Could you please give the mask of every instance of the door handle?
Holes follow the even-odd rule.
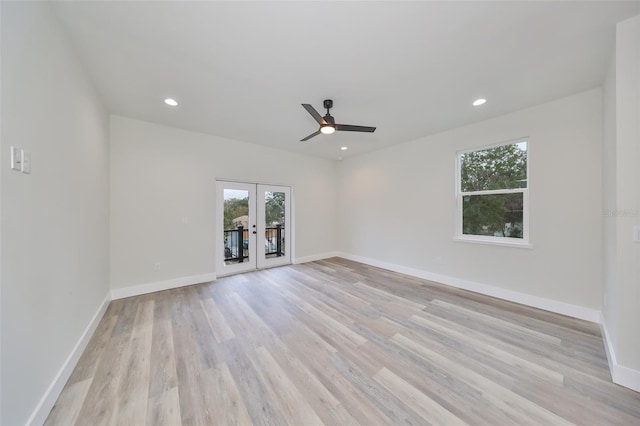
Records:
[[[257,231],[253,231],[253,234],[257,234]]]

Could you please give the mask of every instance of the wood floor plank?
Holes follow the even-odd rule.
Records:
[[[149,398],[146,416],[146,426],[173,426],[182,424],[178,391],[178,387],[177,386]]]
[[[106,425],[114,423],[119,417],[119,410],[118,401],[119,395],[118,390],[125,374],[125,361],[129,356],[130,341],[138,304],[136,298],[128,298],[122,302],[122,308],[118,315],[118,319],[112,333],[104,354],[100,358],[99,364],[96,366],[94,376],[79,413],[77,423],[83,423],[90,422],[96,425]]]
[[[386,368],[383,368],[372,377],[380,383],[399,399],[405,402],[410,407],[428,423],[438,425],[462,425],[467,424],[420,391]]]
[[[287,299],[296,304],[300,309],[306,313],[318,323],[323,325],[329,329],[334,333],[341,335],[345,339],[356,346],[365,343],[366,339],[356,333],[343,323],[338,321],[328,314],[310,303],[297,296],[290,291],[283,287],[279,287],[278,290],[286,295]]]
[[[589,399],[591,401],[596,401],[601,403],[612,409],[617,413],[626,413],[636,419],[640,419],[640,393],[613,383],[609,380],[605,380],[577,371],[569,371],[565,380],[565,389],[570,390]]]
[[[355,388],[352,383],[329,363],[331,356],[336,353],[335,347],[327,347],[325,342],[310,329],[306,328],[301,333],[297,329],[290,335],[284,337],[284,341],[287,345],[298,358],[305,361],[309,369],[332,395],[336,398],[354,420],[354,422],[343,422],[339,423],[331,422],[325,422],[329,424],[360,424],[364,425],[385,424],[392,424],[391,420],[370,400]],[[308,340],[302,341],[299,335],[316,336],[311,338],[317,344],[309,344]]]
[[[238,294],[230,296],[234,303],[234,308],[250,323],[255,326],[253,332],[268,338],[267,348],[269,353],[276,361],[306,400],[313,409],[319,408],[321,420],[329,424],[352,424],[353,420],[335,398],[309,370],[305,364],[296,357],[294,353],[287,348],[275,333],[271,331],[257,314]]]
[[[146,418],[150,377],[150,367],[154,306],[154,301],[150,300],[139,304],[135,318],[132,333],[126,365],[122,371],[123,375],[118,391],[118,410],[119,414],[116,423],[122,425],[145,424]]]
[[[390,339],[405,348],[441,366],[449,371],[453,372],[469,385],[483,392],[483,397],[489,403],[508,414],[514,419],[529,418],[533,421],[532,424],[562,424],[567,425],[571,423],[538,405],[499,385],[460,364],[456,363],[423,345],[418,344],[400,334],[396,334]]]
[[[228,340],[225,354],[226,362],[243,400],[253,423],[259,425],[280,425],[286,422],[276,403],[268,398],[268,390],[265,384],[261,380],[257,370],[251,360],[255,355],[255,350],[260,347],[267,337],[265,333],[261,333],[257,330],[264,331],[265,325],[261,322],[252,325],[241,311],[250,312],[244,302],[238,302],[238,295],[233,292],[227,292],[224,297],[217,300],[221,310],[236,338]]]
[[[516,355],[489,343],[485,343],[483,340],[477,339],[475,341],[476,348],[509,364],[517,368],[526,369],[538,377],[543,377],[555,384],[561,384],[563,380],[563,375],[557,372],[544,367],[532,362],[525,358]],[[452,336],[461,341],[469,341],[470,338],[467,330],[454,324],[449,323],[448,326],[442,325],[445,321],[437,318],[428,314],[424,313],[420,316],[412,315],[411,320],[418,324]],[[486,338],[488,342],[490,338]]]
[[[455,341],[455,345],[449,346],[446,341],[441,341],[433,337],[404,326],[387,318],[380,318],[378,322],[383,328],[391,343],[393,343],[392,337],[397,334],[401,334],[410,338],[416,342],[427,346],[455,362],[468,367],[488,378],[497,382],[504,386],[510,388],[517,380],[524,380],[529,377],[525,374],[516,374],[522,371],[509,368],[503,363],[499,362],[493,362],[494,358],[487,357],[469,347],[462,342]],[[544,383],[549,384],[546,380]]]
[[[223,361],[219,343],[216,340],[208,319],[199,298],[199,293],[194,286],[190,286],[184,289],[186,307],[189,311],[190,318],[191,322],[192,334],[195,338],[203,369],[211,368]]]
[[[288,291],[303,299],[312,301],[313,305],[330,316],[334,319],[343,324],[352,324],[357,321],[366,318],[365,311],[374,316],[375,312],[367,309],[368,307],[363,300],[355,298],[351,299],[348,304],[342,303],[331,297],[327,293],[317,290],[308,283],[298,282],[291,282],[287,279],[283,279],[278,281],[277,285],[283,284]],[[316,286],[321,283],[315,280],[312,286]],[[358,303],[358,309],[354,309],[354,303]],[[340,299],[345,299],[342,294]]]
[[[75,424],[84,400],[90,388],[93,379],[89,378],[82,381],[72,383],[68,386],[67,386],[54,406],[47,420],[46,424],[50,424],[71,425]]]
[[[402,401],[380,384],[373,379],[372,375],[360,369],[356,363],[344,357],[338,351],[330,359],[332,365],[362,394],[382,412],[390,420],[390,424],[396,424],[419,425],[423,424],[424,420],[412,410],[406,410]]]
[[[610,401],[608,405],[596,400],[587,398],[583,395],[566,392],[567,376],[562,386],[550,386],[548,382],[540,380],[520,370],[507,368],[499,363],[491,362],[486,358],[482,357],[456,342],[455,346],[449,347],[434,339],[428,339],[412,330],[383,317],[380,322],[384,324],[385,331],[390,337],[396,333],[402,334],[421,344],[430,348],[448,359],[468,368],[490,380],[526,398],[539,405],[543,405],[564,418],[578,419],[577,424],[588,424],[592,418],[602,418],[605,424],[633,424],[633,419],[626,416],[625,411],[612,408],[611,404],[619,403],[623,396],[619,394],[619,398],[616,402]],[[504,421],[489,421],[489,424],[504,423]],[[601,383],[601,388],[608,383]],[[508,419],[510,423],[514,419]]]
[[[168,292],[160,292],[155,301],[154,319],[152,335],[152,347],[150,364],[149,398],[154,397],[177,387],[178,383],[175,356],[176,351],[174,345],[173,329],[171,319],[170,298],[172,293]]]
[[[229,352],[231,355],[228,362],[229,369],[240,393],[253,424],[260,425],[285,425],[286,421],[279,409],[277,403],[269,398],[269,391],[265,384],[261,381],[257,370],[251,362],[249,358],[254,356],[254,350],[248,351],[239,345],[239,342],[231,341],[238,344],[231,345],[233,349]]]
[[[473,320],[480,320],[490,325],[503,328],[537,340],[541,342],[561,345],[561,339],[557,337],[542,333],[527,327],[524,327],[496,317],[480,313],[469,309],[436,299],[431,304],[443,307],[449,310],[454,310],[469,316]]]
[[[324,424],[355,424],[354,420],[337,399],[324,385],[317,374],[313,374],[308,365],[309,361],[304,362],[300,359],[287,347],[278,339],[269,345],[268,350],[278,364],[286,373],[288,377]]]
[[[512,425],[567,424],[627,425],[640,424],[640,393],[612,384],[600,329],[594,324],[339,258],[269,269],[222,278],[217,281],[112,301],[46,421],[46,425],[144,425],[201,425],[252,424],[259,425],[314,424],[413,425],[436,424]]]
[[[106,315],[99,325],[91,340],[78,363],[78,367],[74,369],[69,381],[70,384],[80,381],[84,381],[94,376],[96,372],[95,370],[100,363],[102,357],[105,355],[107,346],[111,340],[112,334],[119,317],[117,314]]]
[[[472,417],[468,417],[467,413],[472,411],[482,403],[482,394],[480,390],[475,389],[435,363],[425,361],[413,353],[399,348],[391,342],[371,341],[358,348],[358,353],[341,351],[349,360],[364,369],[372,364],[379,366],[378,370],[369,374],[373,376],[382,368],[386,368],[406,381],[449,411],[464,421],[470,423],[478,423]],[[364,365],[360,358],[364,358],[368,362]],[[495,415],[490,418],[495,419]]]
[[[377,288],[373,286],[367,285],[361,282],[357,282],[352,285],[362,290],[367,294],[375,294],[382,300],[384,304],[397,304],[406,310],[409,309],[420,311],[424,309],[426,305],[419,303],[415,302],[409,299],[398,296],[396,294],[385,291]]]
[[[227,297],[228,307],[227,312],[235,334],[243,337],[241,341],[247,349],[254,350],[269,343],[273,335],[264,322],[260,319],[243,299],[236,293],[232,293]]]
[[[220,425],[251,425],[252,421],[250,417],[227,364],[222,362],[215,367],[206,371],[202,374],[203,380],[203,388],[207,389],[211,396],[208,400],[209,406],[212,414],[211,419],[211,424]]]
[[[294,309],[287,301],[278,294],[268,289],[261,288],[260,284],[257,284],[252,287],[239,290],[243,292],[242,296],[251,308],[271,330],[276,336],[282,336],[291,332],[291,327],[295,320],[293,315],[290,311]],[[251,295],[249,298],[246,292]]]
[[[464,325],[468,333],[485,336],[487,340],[500,347],[507,345],[512,353],[519,352],[522,357],[534,358],[553,369],[559,366],[576,368],[605,379],[609,378],[606,357],[601,338],[599,346],[595,346],[590,343],[582,344],[586,341],[592,341],[592,336],[582,336],[583,338],[568,337],[567,333],[562,331],[562,342],[560,346],[529,338],[526,334],[520,334],[513,330],[487,325],[480,321],[471,321],[468,315],[461,315],[453,310],[444,309],[435,305],[429,305],[434,308],[427,311],[431,314],[451,323]],[[559,316],[558,320],[549,325],[547,330],[551,336],[557,333],[557,324],[565,321],[565,317]],[[519,319],[514,325],[518,326],[527,323]],[[532,318],[531,323],[535,322]]]
[[[261,347],[256,350],[255,355],[251,360],[260,376],[261,380],[268,390],[270,398],[277,403],[280,411],[288,424],[295,425],[318,425],[323,424],[321,420],[306,400],[302,398],[301,393],[289,379],[284,371],[278,364],[266,348]]]
[[[209,421],[207,408],[201,396],[199,377],[205,367],[199,351],[194,321],[190,313],[186,299],[187,295],[183,288],[173,291],[174,302],[172,306],[172,313],[173,345],[176,350],[175,358],[178,383],[178,391],[180,412],[182,424],[207,424]]]
[[[200,301],[200,302],[206,315],[216,341],[220,343],[235,337],[233,333],[213,299],[209,298]]]

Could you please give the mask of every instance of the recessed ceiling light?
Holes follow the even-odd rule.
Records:
[[[480,99],[476,99],[472,104],[474,106],[479,106],[485,104],[487,100],[483,98],[478,98]]]
[[[344,151],[348,149],[348,147],[344,146],[342,146],[341,149],[342,150]]]
[[[171,98],[168,98],[164,100],[164,103],[167,105],[174,107],[178,105],[178,102],[175,100]]]

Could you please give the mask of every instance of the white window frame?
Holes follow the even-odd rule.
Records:
[[[473,148],[456,152],[456,220],[455,241],[484,244],[516,247],[525,248],[533,248],[530,239],[529,210],[529,195],[531,179],[530,171],[531,147],[530,141],[528,137],[522,137],[514,140],[488,145]],[[461,158],[463,154],[490,149],[495,147],[517,144],[525,141],[527,145],[527,188],[521,188],[464,192],[461,189],[461,175],[462,167]],[[502,237],[463,234],[463,197],[474,195],[511,194],[514,193],[523,193],[523,238]]]

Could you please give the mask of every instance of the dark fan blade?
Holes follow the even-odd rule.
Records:
[[[319,129],[318,131],[315,132],[300,140],[302,141],[306,141],[310,139],[315,136],[319,135],[321,133]]]
[[[308,104],[302,104],[302,105],[318,123],[318,124],[323,125],[321,124],[326,124],[321,115],[314,109],[312,105]]]
[[[336,124],[335,126],[337,131],[344,131],[365,132],[374,132],[376,129],[376,127],[363,126],[351,125],[340,124]]]

